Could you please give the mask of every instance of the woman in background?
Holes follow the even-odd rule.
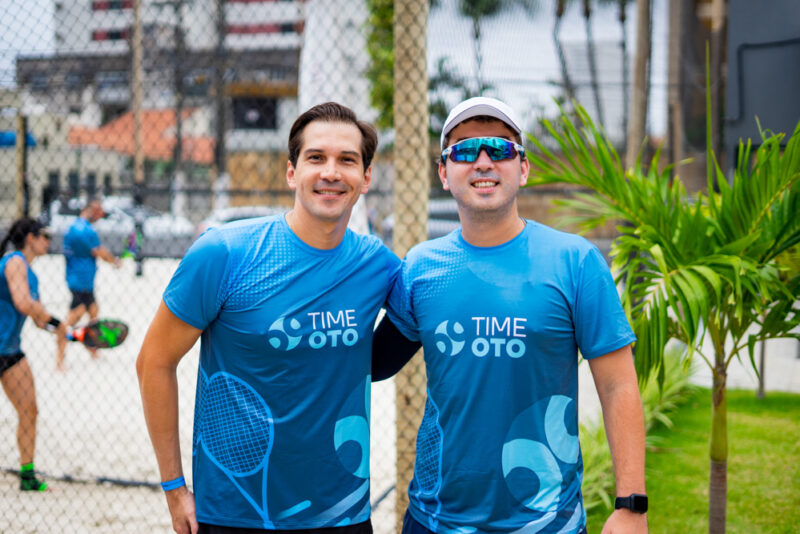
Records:
[[[26,318],[30,316],[38,327],[57,331],[58,336],[65,336],[66,330],[60,321],[47,312],[39,301],[38,280],[30,265],[34,259],[47,253],[50,245],[50,235],[42,224],[30,218],[23,218],[14,222],[5,238],[0,243],[0,343],[0,381],[5,392],[18,414],[17,441],[20,454],[20,489],[24,491],[47,491],[47,484],[36,477],[34,467],[34,456],[36,437],[36,421],[38,412],[32,371],[20,346],[20,335]],[[15,250],[6,254],[6,249],[9,243],[13,244]]]

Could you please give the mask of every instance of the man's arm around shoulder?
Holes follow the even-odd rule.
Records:
[[[590,360],[589,363],[601,404],[607,437],[613,461],[617,496],[626,497],[632,494],[645,494],[645,435],[643,410],[630,345]],[[646,514],[635,513],[626,509],[619,509],[614,511],[605,523],[602,534],[648,533]]]
[[[162,301],[146,334],[136,365],[146,422],[156,456],[162,481],[173,480],[183,475],[178,428],[178,388],[176,370],[178,363],[195,343],[202,331],[186,323],[173,314]],[[194,534],[199,530],[196,518],[194,495],[184,486],[165,492],[175,532],[179,534]]]

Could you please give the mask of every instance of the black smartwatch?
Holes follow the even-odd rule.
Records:
[[[617,497],[615,500],[615,509],[625,508],[635,513],[643,514],[647,512],[648,508],[648,497],[644,494],[632,494],[626,497]]]

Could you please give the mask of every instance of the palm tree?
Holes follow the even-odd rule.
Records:
[[[553,30],[553,39],[560,65],[565,93],[566,101],[571,103],[575,96],[575,90],[570,78],[568,68],[560,39],[560,28],[564,13],[566,8],[567,0],[557,0],[555,14],[556,18]]]
[[[633,75],[633,96],[631,100],[631,107],[630,122],[627,134],[625,164],[627,168],[631,167],[636,159],[636,155],[639,148],[633,140],[642,140],[645,134],[647,106],[649,89],[649,69],[651,42],[651,0],[637,0],[637,28],[635,57]]]
[[[612,247],[613,265],[619,283],[623,283],[622,301],[637,334],[636,365],[640,378],[645,381],[654,371],[660,383],[663,379],[663,351],[668,339],[678,339],[687,345],[686,359],[697,356],[712,369],[712,423],[710,443],[709,532],[715,534],[725,532],[728,446],[726,387],[727,370],[732,360],[746,353],[755,368],[754,347],[759,341],[781,337],[800,337],[794,330],[800,322],[800,310],[793,307],[800,295],[800,265],[784,260],[800,239],[800,122],[784,146],[785,134],[763,133],[757,149],[749,142],[741,143],[735,172],[730,184],[720,169],[708,135],[707,158],[708,192],[689,196],[679,177],[672,174],[672,165],[660,171],[658,151],[645,172],[639,157],[632,168],[626,167],[602,131],[596,127],[583,109],[578,107],[576,120],[563,113],[557,124],[543,124],[563,152],[559,157],[537,139],[531,139],[539,152],[529,154],[535,170],[531,184],[572,183],[591,189],[595,194],[579,194],[560,203],[572,213],[566,220],[587,229],[615,220],[624,222]],[[710,93],[707,89],[707,130],[711,129]],[[711,351],[706,352],[703,341],[710,338]]]
[[[473,28],[473,38],[476,72],[475,77],[477,94],[481,94],[490,87],[484,83],[482,70],[481,23],[483,19],[491,17],[510,7],[515,4],[521,6],[531,14],[534,10],[539,0],[460,0],[459,5],[459,9],[462,14],[471,19]]]
[[[605,124],[602,103],[598,81],[596,61],[596,53],[594,43],[591,20],[592,10],[590,0],[582,0],[583,6],[583,13],[586,30],[587,44],[587,52],[591,85],[596,108],[597,118],[600,124]]]

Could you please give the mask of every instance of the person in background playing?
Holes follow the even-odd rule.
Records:
[[[97,233],[91,225],[105,215],[100,199],[90,199],[64,237],[64,253],[66,261],[66,280],[72,295],[70,309],[65,321],[68,326],[73,326],[87,313],[90,320],[98,318],[98,307],[94,293],[95,276],[97,271],[96,258],[99,258],[119,268],[120,260],[113,255],[110,250],[101,244]],[[59,343],[57,355],[57,368],[62,371],[66,370],[65,360],[66,340]],[[97,358],[97,349],[89,349],[93,358]]]
[[[5,238],[0,243],[0,339],[0,381],[5,392],[18,414],[17,443],[20,455],[20,489],[24,491],[47,491],[48,485],[37,478],[34,469],[34,457],[36,441],[36,425],[38,410],[33,375],[25,355],[21,350],[21,332],[26,318],[30,316],[38,327],[45,329],[55,329],[60,340],[66,336],[66,326],[49,313],[39,301],[38,278],[29,265],[34,259],[47,253],[50,243],[50,235],[41,223],[29,218],[23,218],[14,222]],[[10,241],[17,250],[4,254]]]
[[[478,97],[461,102],[449,114],[441,135],[442,158],[438,170],[443,187],[455,197],[462,227],[441,238],[419,244],[408,253],[387,307],[387,314],[374,338],[373,379],[383,379],[396,372],[422,343],[427,374],[427,401],[417,440],[414,477],[408,489],[410,502],[403,526],[403,534],[491,532],[586,533],[581,488],[583,467],[578,438],[578,351],[588,361],[600,399],[613,462],[618,497],[615,510],[606,523],[603,533],[647,533],[644,463],[644,420],[631,348],[635,338],[624,313],[609,268],[598,249],[583,238],[558,231],[519,216],[516,198],[530,170],[521,141],[521,123],[512,109],[497,99]],[[380,346],[398,348],[381,352]]]
[[[156,455],[174,530],[178,533],[243,534],[266,532],[320,534],[371,534],[369,490],[369,421],[371,349],[374,323],[399,270],[400,260],[373,235],[360,235],[346,228],[353,206],[370,185],[377,135],[373,127],[357,119],[350,109],[333,102],[312,107],[297,118],[290,130],[286,179],[295,196],[294,207],[288,214],[234,222],[207,231],[192,245],[172,278],[147,333],[136,364],[146,421]],[[175,367],[199,337],[201,341],[192,458],[194,494],[185,485],[178,435],[178,386]]]

